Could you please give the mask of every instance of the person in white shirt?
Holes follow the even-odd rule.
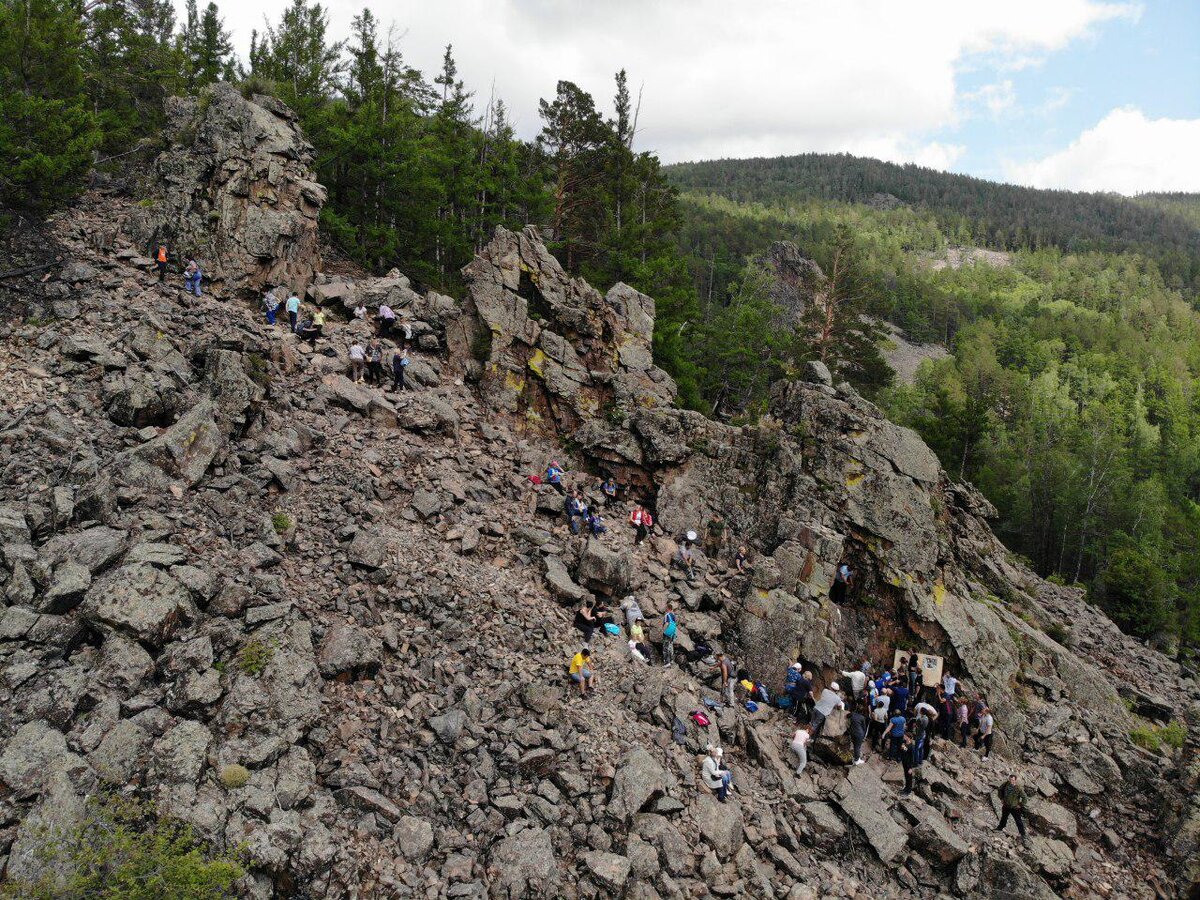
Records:
[[[352,368],[352,380],[356,383],[362,383],[365,366],[365,361],[366,355],[365,348],[357,341],[349,348],[349,356]]]
[[[797,729],[790,744],[790,749],[795,753],[799,760],[799,765],[796,770],[795,774],[798,775],[802,774],[808,763],[807,746],[811,736],[811,726],[807,727],[802,727]]]
[[[381,304],[378,309],[378,317],[380,325],[379,330],[380,337],[387,337],[396,321],[396,317],[394,311],[386,304]]]
[[[868,680],[866,674],[860,670],[854,671],[842,671],[841,676],[849,681],[853,699],[861,695],[865,688]]]
[[[945,694],[948,699],[954,700],[958,684],[958,679],[948,672],[943,675],[942,682]]]
[[[702,778],[706,786],[717,793],[718,800],[722,803],[726,802],[728,788],[732,780],[732,773],[723,766],[722,760],[723,752],[720,748],[710,744],[702,768]]]
[[[840,688],[838,682],[833,682],[829,687],[823,690],[815,705],[810,721],[811,733],[813,737],[820,736],[826,718],[836,709],[844,709],[845,705],[840,696]]]

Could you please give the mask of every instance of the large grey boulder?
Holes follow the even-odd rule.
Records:
[[[202,478],[217,455],[225,447],[225,437],[216,420],[216,406],[211,399],[203,399],[160,435],[132,449],[119,454],[112,460],[112,469],[118,479],[129,486],[164,490],[177,480],[189,487],[193,486]]]
[[[583,548],[576,573],[576,580],[586,587],[607,595],[622,595],[629,588],[632,566],[632,555],[627,549],[615,550],[606,547],[598,540],[588,540]]]
[[[553,845],[548,831],[539,827],[529,827],[516,832],[494,844],[489,853],[488,870],[489,896],[498,900],[518,900],[522,898],[543,898],[553,896],[558,880],[558,873]]]
[[[740,810],[735,803],[720,803],[714,796],[708,795],[700,797],[694,808],[694,815],[701,835],[712,848],[720,859],[725,860],[733,858],[741,847],[744,839],[743,825]]]
[[[862,831],[880,859],[886,864],[895,861],[907,846],[908,834],[888,813],[895,796],[883,784],[878,774],[869,766],[858,766],[850,769],[846,778],[836,788],[835,795],[838,805]]]
[[[643,748],[637,747],[625,754],[617,764],[607,808],[607,814],[621,821],[627,821],[642,810],[655,798],[665,795],[675,784],[674,780],[651,753]]]
[[[588,875],[600,886],[616,896],[620,896],[624,890],[630,874],[631,864],[629,858],[614,853],[602,851],[594,851],[583,854],[582,859]]]
[[[45,791],[37,803],[21,822],[8,852],[6,878],[10,885],[39,884],[53,890],[64,890],[74,870],[66,855],[53,852],[83,825],[86,816],[85,802],[65,772],[55,770],[48,775]]]
[[[327,629],[317,649],[318,668],[324,678],[333,678],[343,675],[369,674],[377,670],[381,663],[382,646],[379,640],[365,630],[355,625],[339,623]]]
[[[120,630],[151,646],[160,646],[171,638],[180,628],[194,619],[197,613],[191,594],[186,587],[167,572],[146,563],[133,563],[110,571],[95,582],[88,592],[82,608],[84,617],[91,622]]]
[[[221,279],[228,290],[257,289],[281,285],[303,290],[320,268],[317,218],[327,193],[312,173],[313,149],[302,134],[294,113],[274,98],[257,95],[247,100],[234,86],[218,82],[194,98],[172,98],[167,101],[167,124],[163,130],[171,144],[154,162],[155,183],[160,189],[152,204],[140,206],[130,214],[126,230],[145,247],[158,240],[191,251],[209,278]]]

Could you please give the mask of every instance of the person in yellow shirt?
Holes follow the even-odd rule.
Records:
[[[590,650],[584,648],[574,656],[570,665],[569,674],[571,680],[579,685],[581,697],[587,698],[589,691],[594,688],[595,676],[590,667]]]

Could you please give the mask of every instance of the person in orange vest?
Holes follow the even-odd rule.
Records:
[[[164,280],[167,273],[168,253],[165,245],[159,245],[155,259],[158,272],[158,279],[160,282]]]

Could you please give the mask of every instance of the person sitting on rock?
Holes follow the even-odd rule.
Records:
[[[630,637],[635,641],[639,643],[644,643],[645,639],[644,620],[639,617],[628,624],[628,629]]]
[[[940,685],[937,689],[935,705],[937,712],[937,732],[942,739],[948,741],[952,740],[956,707],[953,699],[946,696],[943,689]]]
[[[636,528],[635,542],[635,546],[641,544],[647,537],[653,525],[653,517],[642,505],[636,505],[630,515],[630,523]]]
[[[807,745],[812,735],[812,730],[811,726],[803,726],[796,729],[790,744],[790,748],[799,760],[799,764],[795,771],[796,776],[801,775],[805,769],[808,763]]]
[[[685,540],[680,546],[675,556],[674,562],[683,570],[689,582],[694,580],[696,574],[695,567],[695,556],[690,541]]]
[[[185,291],[192,293],[197,297],[201,297],[201,291],[202,271],[195,259],[189,259],[185,271]]]
[[[739,574],[745,574],[749,569],[749,559],[747,547],[743,545],[738,548],[734,561],[736,569]]]
[[[590,644],[595,630],[600,627],[593,609],[593,603],[585,598],[576,611],[573,626],[582,633],[585,644]]]
[[[315,347],[315,340],[323,336],[323,329],[325,322],[325,314],[323,310],[319,308],[315,310],[312,317],[311,326],[308,336],[311,345]]]
[[[610,507],[616,502],[617,496],[617,486],[615,481],[611,475],[602,482],[599,487],[603,498],[604,507]]]
[[[634,659],[642,663],[648,664],[650,661],[650,651],[647,645],[636,640],[630,640],[628,643],[631,655]]]
[[[568,521],[568,525],[572,534],[579,534],[582,522],[586,513],[586,507],[578,490],[567,495],[563,505]]]
[[[366,305],[360,301],[353,309],[352,314],[355,319],[365,319],[366,315]]]
[[[547,467],[545,474],[544,481],[549,484],[561,494],[565,494],[565,487],[563,481],[565,470],[561,467],[557,461],[551,461]]]
[[[836,709],[845,709],[845,704],[840,695],[840,686],[836,681],[823,690],[814,707],[810,721],[813,737],[818,737],[823,729],[825,719]]]
[[[710,744],[702,768],[702,778],[705,786],[716,793],[718,800],[722,803],[726,803],[729,786],[732,782],[732,773],[724,767],[722,760],[723,752],[720,748]]]
[[[274,326],[276,322],[277,313],[280,303],[273,289],[267,291],[263,298],[262,304],[264,311],[266,324],[270,326]]]
[[[366,358],[366,351],[362,344],[356,341],[349,347],[349,357],[351,364],[351,378],[354,383],[362,383]]]
[[[569,676],[571,680],[579,685],[581,697],[586,698],[589,691],[593,690],[595,685],[595,676],[591,667],[591,651],[587,648],[583,648],[573,657],[569,670]]]
[[[1027,801],[1025,791],[1019,782],[1016,774],[1012,774],[1001,787],[999,793],[1001,804],[1001,817],[995,831],[1003,832],[1010,816],[1014,819],[1021,839],[1024,844],[1027,840],[1024,818],[1024,814]]]
[[[604,523],[602,517],[596,511],[589,511],[585,519],[590,531],[593,536],[597,536],[606,533],[607,527]]]

